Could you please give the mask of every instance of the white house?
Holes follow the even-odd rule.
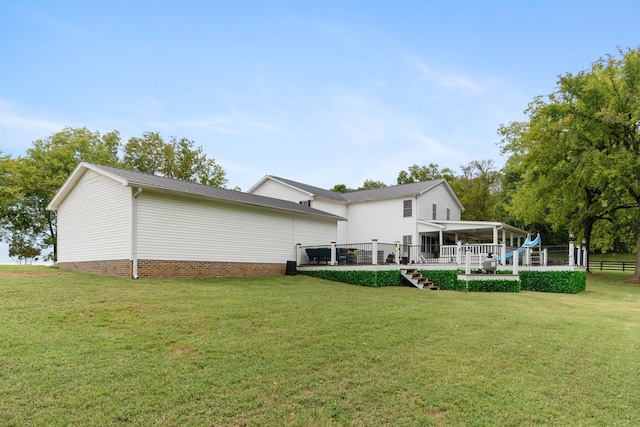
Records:
[[[283,274],[287,261],[296,259],[295,245],[337,241],[337,221],[345,220],[342,216],[281,198],[267,197],[87,163],[80,163],[54,197],[47,208],[57,214],[58,238],[57,264],[59,268],[124,277],[204,277]]]
[[[267,196],[282,199],[312,207],[345,218],[338,222],[337,243],[360,243],[369,242],[373,239],[387,243],[399,242],[405,245],[415,245],[420,247],[420,255],[429,258],[435,257],[443,245],[454,245],[458,242],[478,243],[483,242],[498,245],[500,241],[512,246],[517,245],[527,236],[526,232],[510,225],[498,222],[462,221],[461,214],[464,208],[447,182],[443,179],[344,193],[338,193],[305,184],[274,176],[265,176],[247,192],[251,194]]]

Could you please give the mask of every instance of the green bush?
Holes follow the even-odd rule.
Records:
[[[431,281],[442,290],[465,290],[465,284],[459,282],[457,278],[458,272],[457,270],[420,270],[422,275],[427,278]]]
[[[297,274],[300,274],[327,280],[363,286],[374,287],[397,286],[402,286],[402,280],[399,270],[371,271],[361,270],[299,270]]]
[[[520,292],[521,286],[521,282],[518,280],[487,280],[477,279],[479,280],[459,281],[463,286],[467,285],[470,292]]]
[[[463,291],[467,289],[472,292],[517,292],[523,290],[558,293],[578,293],[586,288],[586,272],[582,271],[519,271],[520,281],[504,280],[472,280],[467,282],[456,279],[460,271],[454,270],[421,270],[420,272],[442,290],[450,290]],[[339,282],[370,287],[402,286],[405,284],[399,270],[370,271],[364,270],[317,270],[299,270],[298,274]]]
[[[586,271],[522,271],[519,273],[523,291],[524,290],[541,292],[564,293],[577,293],[586,289]]]

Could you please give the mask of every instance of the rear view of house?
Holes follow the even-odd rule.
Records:
[[[65,269],[130,278],[250,276],[284,274],[287,260],[295,260],[295,246],[337,240],[337,222],[345,218],[301,204],[273,198],[255,195],[88,163],[80,163],[49,204],[48,209],[56,212],[58,229],[58,266]]]

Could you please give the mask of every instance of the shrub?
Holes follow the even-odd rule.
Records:
[[[456,279],[460,271],[454,270],[421,270],[420,272],[442,290],[450,290],[463,291],[467,289],[472,292],[518,292],[522,290],[559,293],[578,293],[586,288],[586,271],[528,271],[524,270],[519,272],[520,280],[471,280],[467,282]],[[399,270],[370,271],[364,270],[317,270],[299,270],[298,274],[339,282],[370,287],[403,286],[404,282]]]
[[[361,270],[299,270],[298,274],[306,275],[317,278],[356,285],[372,287],[397,286],[402,286],[402,280],[399,270],[371,271]]]
[[[586,289],[586,271],[522,271],[519,273],[523,291],[524,290],[542,292],[565,293],[577,293]]]
[[[477,280],[473,280],[467,281],[468,291],[473,292],[520,292],[521,286],[520,280],[495,280],[479,279]],[[465,281],[460,281],[463,286],[465,285]]]
[[[457,270],[421,270],[422,275],[426,277],[441,289],[446,290],[465,290],[466,287],[464,283],[460,283],[457,278],[458,272]]]

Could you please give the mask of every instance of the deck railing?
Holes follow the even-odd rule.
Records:
[[[380,243],[374,241],[369,243],[359,243],[298,246],[298,265],[371,265],[394,264],[453,264],[462,266],[466,265],[466,257],[470,256],[470,264],[475,268],[481,266],[484,259],[490,256],[497,259],[500,264],[512,265],[514,256],[517,256],[519,265],[566,265],[570,263],[568,253],[568,246],[556,246],[532,249],[527,252],[521,248],[490,244],[427,245],[406,245],[391,243]],[[578,257],[574,255],[574,264],[578,265]]]

